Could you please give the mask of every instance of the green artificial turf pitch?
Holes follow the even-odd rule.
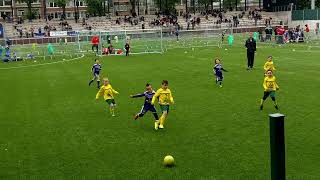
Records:
[[[170,179],[259,180],[270,179],[269,123],[268,114],[278,112],[274,109],[270,99],[266,102],[264,111],[259,111],[259,101],[263,94],[263,65],[267,56],[272,54],[277,69],[275,73],[281,90],[277,94],[281,113],[286,115],[285,123],[287,178],[293,180],[320,179],[320,140],[319,110],[320,102],[319,84],[320,52],[316,44],[310,48],[307,44],[278,46],[259,45],[256,57],[255,70],[246,71],[246,51],[241,44],[225,48],[212,47],[171,49],[162,54],[133,55],[129,57],[120,56],[100,57],[103,66],[102,75],[109,78],[114,89],[120,92],[116,99],[118,105],[115,117],[111,117],[103,100],[95,102],[96,86],[88,87],[88,82],[91,78],[90,69],[93,63],[94,55],[77,56],[78,60],[62,62],[60,58],[25,62],[0,63],[0,82],[1,86],[0,101],[0,179]],[[129,95],[143,92],[147,82],[152,83],[154,89],[158,89],[163,78],[169,80],[169,86],[173,93],[175,103],[171,108],[164,130],[154,131],[153,116],[149,114],[135,122],[132,117],[140,110],[144,99],[130,99]],[[216,87],[212,71],[213,59],[218,53],[221,57],[223,65],[229,72],[224,73],[225,79],[223,88]],[[172,168],[165,168],[162,164],[163,157],[169,154],[175,158],[176,166]],[[57,61],[61,62],[52,64],[43,64]]]

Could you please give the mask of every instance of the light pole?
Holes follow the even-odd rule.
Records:
[[[79,19],[79,2],[78,0],[76,5],[77,9],[77,23]]]
[[[11,0],[11,9],[12,19],[14,15],[13,4],[14,3],[13,0]]]
[[[76,0],[74,0],[74,13],[75,21],[77,24],[77,13],[76,4]]]
[[[46,0],[43,0],[43,5],[44,9],[43,13],[44,15],[44,19],[47,19],[47,12],[46,7],[47,9],[46,5],[47,7]]]
[[[245,12],[247,9],[247,0],[245,0]]]
[[[147,16],[148,12],[148,0],[145,0],[145,13]]]

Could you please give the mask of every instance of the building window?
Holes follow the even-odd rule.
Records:
[[[49,7],[58,7],[54,2],[50,2],[49,5]]]
[[[5,0],[4,3],[5,6],[11,6],[11,0]]]
[[[24,10],[20,10],[17,12],[18,16],[24,16]]]
[[[86,5],[85,4],[84,1],[76,1],[76,6],[82,7]]]

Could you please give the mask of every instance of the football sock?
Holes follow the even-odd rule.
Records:
[[[260,110],[263,110],[263,105],[264,101],[265,100],[261,99],[260,106]]]
[[[153,115],[156,121],[159,120],[158,114],[157,113],[153,113]]]
[[[114,115],[115,114],[115,110],[114,107],[110,107],[110,111],[111,115]]]
[[[164,125],[164,123],[166,119],[166,115],[163,114],[160,119],[160,125]]]
[[[94,80],[91,80],[89,83],[89,87],[93,82]]]
[[[262,99],[261,98],[260,105],[263,106],[264,100]]]
[[[155,130],[158,130],[159,125],[159,121],[155,121]]]
[[[162,124],[163,120],[162,121],[163,117],[163,114],[159,119],[159,124]]]
[[[97,80],[97,87],[100,88],[100,80]]]
[[[274,102],[274,106],[278,111],[279,108],[277,104],[276,100],[272,101]]]

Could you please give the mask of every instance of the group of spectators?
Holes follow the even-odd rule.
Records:
[[[144,16],[136,17],[138,16],[126,16],[123,18],[117,18],[115,22],[119,25],[123,23],[127,23],[133,26],[134,25],[138,25],[140,21],[141,22],[144,22]]]
[[[254,9],[256,10],[250,11],[249,11],[248,15],[248,19],[253,19],[262,20],[262,17],[260,13],[258,13],[262,11],[260,10]]]
[[[192,17],[194,18],[187,19],[187,30],[190,30],[190,24],[192,26],[192,30],[194,30],[196,25],[200,25],[201,21],[200,17]]]
[[[309,33],[310,30],[309,29],[308,25],[305,25],[305,29],[301,28],[300,25],[295,28],[290,28],[286,31],[284,35],[285,37],[285,41],[288,42],[304,42],[305,40],[305,33]]]
[[[34,37],[34,28],[32,27],[29,29],[25,28],[21,28],[17,29],[17,31],[19,35],[20,38],[27,37],[25,38]]]
[[[67,21],[62,21],[58,24],[61,26],[62,31],[65,31],[72,30],[72,26],[70,25],[69,24]]]
[[[21,26],[23,27],[19,27],[16,25],[14,25],[14,31],[15,29],[18,33],[18,36],[21,38],[32,38],[36,36],[50,36],[50,31],[56,31],[56,28],[53,26],[49,25],[45,25],[42,29],[40,26],[37,30],[33,27],[28,28]]]
[[[264,31],[265,33],[265,37],[263,34],[263,29],[261,28],[258,30],[259,34],[259,40],[262,42],[267,41],[271,41],[274,33],[274,38],[276,42],[280,44],[294,42],[304,42],[306,37],[305,35],[307,32],[308,34],[310,30],[308,25],[305,25],[305,28],[301,28],[301,26],[300,25],[293,28],[286,29],[282,26],[280,26],[273,28],[271,26],[267,26]]]
[[[175,16],[171,15],[167,15],[165,16],[157,18],[159,19],[154,19],[154,20],[150,22],[150,26],[152,27],[156,26],[160,26],[169,27],[171,25],[175,26],[177,24],[178,18]]]
[[[217,24],[228,23],[231,28],[231,26],[236,27],[238,27],[240,23],[240,19],[242,19],[245,17],[246,17],[250,20],[254,20],[256,26],[258,25],[258,21],[263,19],[262,15],[260,14],[261,10],[262,9],[256,9],[248,11],[250,12],[243,11],[239,14],[236,14],[231,17],[233,18],[229,18],[224,15],[228,12],[226,10],[220,11],[216,9],[214,10],[209,10],[200,14],[204,15],[207,21],[210,15],[215,18],[217,18],[216,22],[214,23]],[[266,24],[271,24],[271,18],[267,19],[266,20]]]
[[[92,30],[92,26],[87,23],[86,22],[86,18],[83,17],[82,20],[82,26],[84,26],[86,30]],[[87,20],[89,18],[87,15]]]

